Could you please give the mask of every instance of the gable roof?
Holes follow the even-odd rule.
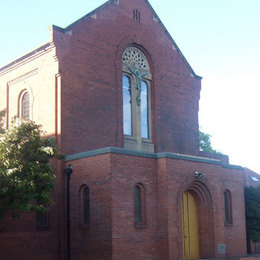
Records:
[[[197,75],[192,68],[184,56],[176,43],[173,39],[168,31],[151,5],[148,0],[144,0],[152,12],[154,16],[172,43],[174,47],[184,61],[184,62],[190,71],[193,77],[198,79],[202,79],[202,77]],[[58,26],[53,25],[53,29],[63,32],[66,32],[70,30],[76,25],[89,18],[93,15],[112,3],[119,3],[120,0],[109,0],[103,4],[84,16],[79,19],[73,23],[68,26],[64,28],[62,28]]]
[[[196,74],[184,56],[176,43],[173,39],[168,31],[160,19],[151,5],[148,0],[144,0],[152,12],[154,16],[172,43],[172,44],[176,50],[182,58],[184,62],[190,71],[193,77],[197,79],[202,79],[202,77],[197,75]],[[53,29],[58,30],[56,31],[66,32],[70,30],[76,25],[89,18],[93,15],[112,3],[116,3],[118,4],[120,0],[109,0],[103,4],[84,16],[74,22],[68,26],[64,28],[54,25],[52,25]],[[41,49],[46,47],[49,43],[48,43],[35,50],[26,54],[1,68],[0,67],[0,71],[2,71],[11,66],[34,54],[36,50],[37,51],[41,50]]]
[[[173,39],[168,31],[151,5],[148,0],[144,0],[152,12],[154,16],[172,43],[174,47],[184,61],[184,62],[190,71],[193,77],[198,79],[202,79],[202,77],[197,75],[192,68],[184,56],[176,43]],[[93,15],[112,3],[119,3],[120,0],[109,0],[103,4],[84,16],[79,19],[73,23],[68,26],[64,28],[62,28],[58,26],[53,25],[53,29],[63,32],[66,32],[70,30],[76,25],[89,18]]]

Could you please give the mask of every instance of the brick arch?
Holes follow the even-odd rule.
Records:
[[[203,183],[199,181],[192,181],[187,187],[186,191],[190,192],[194,197],[197,203],[198,211],[199,227],[200,249],[200,258],[207,258],[214,257],[213,253],[214,251],[214,246],[215,242],[214,237],[214,225],[213,204],[212,199],[210,191],[207,186]]]
[[[187,191],[190,191],[194,195],[198,202],[202,204],[206,207],[208,207],[212,206],[212,200],[211,195],[209,190],[205,184],[199,181],[192,181],[187,188]]]
[[[79,187],[78,191],[79,209],[79,219],[80,227],[83,228],[88,228],[89,226],[90,219],[88,218],[90,217],[89,214],[90,214],[89,210],[89,195],[90,189],[88,185],[84,184],[83,184]],[[87,191],[88,195],[88,204],[87,206],[88,208],[87,217],[84,213],[86,205],[86,201],[84,201],[84,192]]]
[[[149,45],[145,42],[140,40],[138,36],[137,38],[137,35],[132,35],[134,36],[126,37],[119,43],[119,44],[116,49],[115,59],[116,67],[118,67],[120,70],[122,66],[121,61],[122,63],[122,56],[127,47],[135,47],[139,49],[143,52],[147,59],[149,63],[150,69],[152,71],[153,60],[149,52]]]
[[[134,47],[141,50],[145,56],[149,64],[151,74],[153,75],[154,69],[154,62],[152,57],[150,48],[150,44],[146,42],[141,40],[137,35],[131,35],[133,36],[126,37],[122,40],[116,48],[116,50],[114,58],[114,63],[117,73],[117,81],[121,82],[122,62],[122,57],[125,50],[129,47]]]

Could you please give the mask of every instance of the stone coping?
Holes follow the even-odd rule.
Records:
[[[225,163],[217,159],[208,158],[182,154],[177,153],[165,152],[154,153],[138,151],[129,150],[124,148],[114,147],[104,147],[106,148],[101,148],[84,152],[66,155],[65,158],[65,162],[67,162],[100,155],[109,153],[127,155],[140,157],[157,159],[166,158],[176,159],[197,162],[205,163],[209,164],[213,164],[221,166],[225,168],[235,169],[239,170],[243,170],[243,167],[242,167],[238,165],[234,165]]]

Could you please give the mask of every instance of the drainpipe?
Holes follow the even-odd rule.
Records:
[[[67,212],[66,211],[67,221],[67,260],[69,260],[71,259],[71,255],[70,250],[71,249],[70,244],[70,176],[73,172],[72,167],[72,165],[68,165],[65,170],[66,178],[67,182],[67,186],[66,201],[67,202],[66,206]]]

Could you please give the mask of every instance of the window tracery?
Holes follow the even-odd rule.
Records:
[[[124,53],[123,56],[122,60],[124,64],[125,64],[132,69],[135,68],[141,69],[149,71],[150,70],[148,62],[144,54],[138,49],[134,47],[128,47]]]

